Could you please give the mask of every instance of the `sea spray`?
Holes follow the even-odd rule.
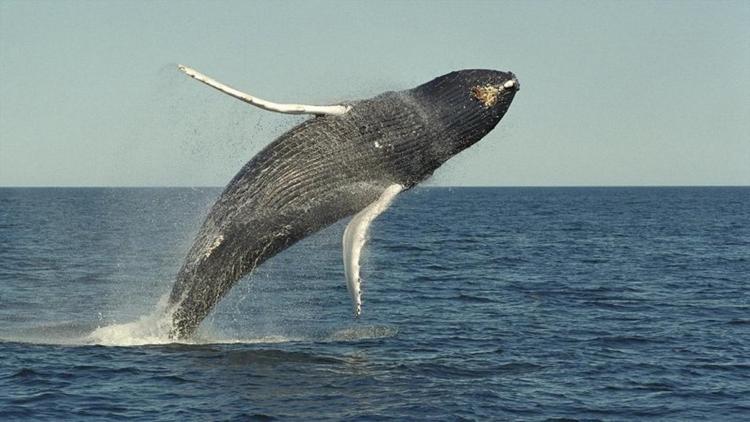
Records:
[[[169,337],[169,332],[172,326],[172,317],[173,309],[167,309],[167,297],[165,294],[160,300],[155,310],[151,314],[140,317],[137,321],[127,323],[107,325],[98,327],[86,337],[86,342],[91,344],[111,346],[131,346],[151,344],[167,344],[175,341]]]
[[[230,335],[216,330],[209,325],[204,326],[199,333],[188,340],[177,341],[169,336],[172,324],[174,308],[168,308],[168,298],[165,294],[160,300],[154,311],[147,315],[142,316],[137,320],[132,322],[99,326],[83,339],[84,344],[125,347],[149,345],[160,345],[177,343],[184,344],[266,344],[283,343],[302,340],[298,338],[292,338],[281,335],[269,335],[247,338]]]

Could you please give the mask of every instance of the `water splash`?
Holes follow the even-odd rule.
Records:
[[[205,325],[193,336],[186,340],[177,340],[169,336],[172,330],[174,307],[168,307],[168,295],[164,295],[160,300],[153,312],[134,321],[126,323],[115,323],[107,325],[100,325],[81,339],[71,342],[77,344],[128,347],[135,346],[177,344],[195,345],[212,344],[266,344],[283,343],[300,340],[280,335],[263,335],[255,337],[240,337],[229,335],[218,330],[214,327]]]
[[[113,346],[131,346],[155,344],[167,344],[175,341],[169,337],[169,332],[171,325],[171,319],[167,318],[164,314],[153,314],[142,317],[138,320],[130,323],[114,324],[97,328],[87,336],[86,341],[91,344]]]
[[[206,334],[193,336],[188,340],[182,340],[178,341],[169,337],[171,322],[164,325],[164,320],[153,316],[146,316],[132,323],[116,324],[98,328],[87,337],[88,344],[108,346],[122,346],[127,347],[132,346],[155,345],[173,344],[177,343],[191,345],[214,344],[267,344],[284,343],[299,340],[278,335],[263,336],[255,338],[235,338]]]
[[[361,313],[362,302],[360,268],[360,263],[359,263],[361,252],[366,242],[367,232],[372,221],[388,208],[395,198],[397,194],[403,190],[403,186],[395,184],[388,187],[381,195],[379,199],[355,215],[347,226],[343,236],[343,257],[345,273],[346,277],[347,289],[352,299],[354,312],[355,317],[359,317]]]
[[[166,344],[175,342],[169,335],[172,325],[172,316],[173,310],[167,309],[167,297],[165,294],[160,300],[156,308],[151,314],[140,317],[138,320],[128,323],[114,324],[98,327],[85,338],[85,341],[90,344],[113,346],[131,346],[153,344]]]

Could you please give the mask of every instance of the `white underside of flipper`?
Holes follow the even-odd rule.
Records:
[[[286,104],[271,102],[238,90],[220,82],[192,68],[182,65],[178,65],[178,69],[189,76],[211,87],[242,101],[268,111],[289,114],[303,114],[326,115],[341,115],[347,113],[351,108],[351,106],[341,105],[328,105],[324,106],[297,104]]]
[[[343,259],[346,278],[347,289],[352,299],[355,318],[361,315],[362,302],[362,291],[360,273],[360,258],[361,252],[366,242],[367,233],[371,223],[376,218],[388,208],[398,194],[403,190],[403,186],[395,184],[388,187],[381,195],[379,199],[368,206],[354,216],[346,228],[343,237]]]

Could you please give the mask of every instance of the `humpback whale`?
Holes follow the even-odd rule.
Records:
[[[447,160],[480,140],[495,127],[507,111],[520,85],[513,72],[473,69],[455,71],[408,90],[386,92],[372,98],[325,106],[272,103],[231,88],[193,69],[180,65],[180,70],[199,81],[248,103],[271,111],[314,116],[289,130],[268,145],[242,167],[226,187],[210,210],[178,274],[169,298],[172,325],[170,336],[175,339],[189,338],[212,309],[237,281],[268,259],[302,239],[346,217],[355,215],[343,236],[347,286],[353,300],[355,316],[361,312],[358,249],[352,256],[352,245],[362,245],[367,224],[381,213],[399,192],[409,189],[427,178]]]

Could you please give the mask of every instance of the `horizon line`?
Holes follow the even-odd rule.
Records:
[[[702,184],[698,185],[666,184],[619,185],[615,184],[611,185],[597,185],[574,184],[570,185],[420,185],[415,187],[420,189],[441,188],[449,188],[454,189],[459,188],[697,188],[701,187],[722,188],[732,187],[743,188],[750,187],[750,184]],[[0,185],[0,189],[115,189],[218,189],[226,187],[221,185]]]

